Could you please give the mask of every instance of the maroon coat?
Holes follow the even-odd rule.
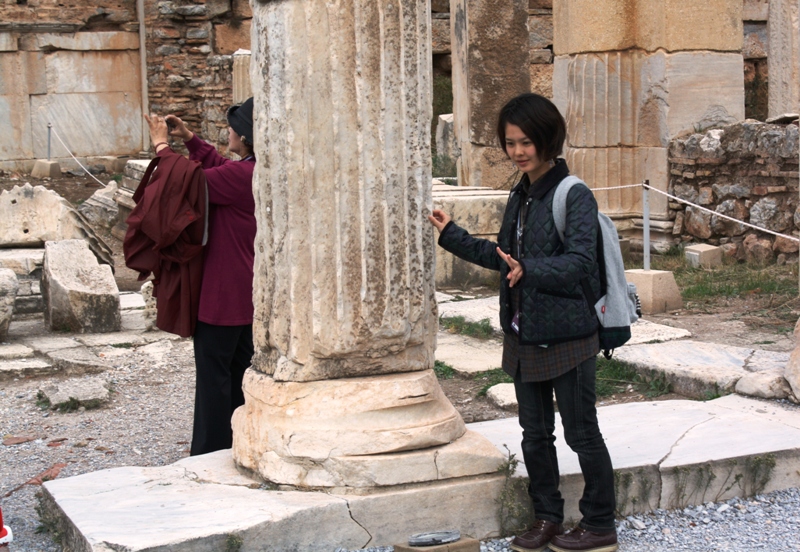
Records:
[[[201,165],[165,148],[150,164],[133,197],[136,205],[127,219],[128,228],[123,244],[126,266],[139,272],[140,282],[153,273],[153,294],[157,301],[157,314],[156,325],[159,329],[185,337],[193,335],[197,319],[203,270],[203,248],[207,217],[207,199],[206,180]]]

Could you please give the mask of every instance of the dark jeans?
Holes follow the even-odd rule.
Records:
[[[196,388],[193,431],[191,450],[192,456],[229,448],[232,446],[231,416],[236,408],[244,404],[242,385],[243,376],[250,363],[253,353],[252,325],[234,326],[220,326],[203,323],[198,321],[194,336],[194,350],[196,366]]]
[[[519,421],[523,431],[522,449],[523,457],[530,480],[529,494],[533,502],[536,518],[559,523],[564,519],[564,503],[559,490],[559,469],[554,442],[555,416],[553,402],[554,391],[563,426],[566,442],[578,456],[585,483],[584,492],[578,506],[583,517],[579,525],[585,529],[600,532],[612,531],[615,527],[615,498],[613,470],[611,460],[597,422],[595,389],[596,359],[592,357],[563,375],[549,381],[522,383],[519,369],[514,381],[519,407]]]

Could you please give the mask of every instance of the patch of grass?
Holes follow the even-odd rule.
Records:
[[[440,324],[449,331],[460,334],[481,339],[489,339],[494,335],[494,331],[488,318],[480,320],[479,322],[472,322],[468,321],[462,316],[456,316],[454,317],[440,317]]]
[[[115,343],[117,344],[112,344],[111,347],[116,348],[120,348],[129,349],[135,346],[131,343]]]
[[[111,176],[111,180],[112,180],[119,184],[122,180],[123,178],[123,174],[119,173],[118,173]]]
[[[777,342],[769,340],[765,340],[763,341],[755,341],[754,344],[759,345],[773,344]]]
[[[98,408],[102,405],[102,401],[96,399],[92,399],[85,401],[80,401],[72,397],[70,397],[67,401],[53,405],[60,413],[68,413],[78,411],[83,406],[86,410],[90,410]]]
[[[241,536],[233,534],[228,534],[226,539],[226,543],[225,552],[239,552],[244,544],[243,538]]]
[[[39,390],[36,396],[36,406],[43,410],[49,409],[51,407],[51,403],[49,399],[43,391]]]
[[[495,368],[487,371],[478,373],[473,375],[473,379],[479,381],[484,381],[485,383],[478,392],[476,396],[481,397],[486,396],[488,390],[493,386],[502,383],[513,383],[513,379],[509,376],[500,368]]]
[[[441,361],[436,360],[434,366],[434,371],[438,379],[451,379],[455,376],[455,371],[453,367]]]
[[[598,356],[597,361],[596,384],[596,397],[600,399],[619,393],[627,392],[629,385],[638,392],[650,398],[657,397],[671,392],[671,386],[663,374],[647,379],[641,376],[632,366],[615,359],[607,359]]]

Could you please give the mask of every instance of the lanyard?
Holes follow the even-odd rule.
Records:
[[[522,240],[524,232],[525,220],[526,214],[532,198],[528,197],[521,205],[518,215],[517,220],[516,239],[517,237],[517,259],[518,261],[522,259]]]

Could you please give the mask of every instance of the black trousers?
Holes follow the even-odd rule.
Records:
[[[519,422],[523,430],[522,450],[524,462],[530,479],[529,492],[534,507],[536,518],[558,523],[564,520],[564,503],[559,490],[560,475],[554,442],[555,416],[553,402],[554,391],[562,422],[566,442],[578,456],[585,484],[583,495],[579,502],[579,508],[583,518],[579,525],[585,529],[598,532],[615,531],[615,495],[612,463],[598,424],[595,403],[596,358],[592,357],[563,375],[548,381],[523,383],[518,370],[514,383],[519,406]]]
[[[196,387],[193,432],[191,448],[191,456],[208,453],[232,447],[231,415],[236,408],[244,404],[242,382],[245,371],[250,365],[253,352],[252,325],[234,326],[220,326],[203,323],[198,321],[194,337],[194,349],[196,368]]]

